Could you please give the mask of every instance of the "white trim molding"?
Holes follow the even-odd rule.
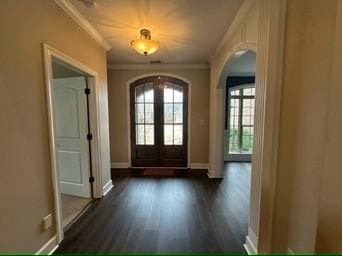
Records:
[[[225,97],[224,90],[230,62],[235,53],[240,50],[251,50],[256,52],[256,91],[255,102],[256,108],[255,113],[254,140],[252,161],[249,226],[245,247],[249,253],[270,253],[272,249],[272,230],[276,182],[276,177],[278,153],[278,139],[280,115],[280,106],[282,82],[282,72],[285,24],[286,0],[247,0],[248,4],[247,9],[243,11],[245,17],[237,15],[236,19],[240,22],[241,26],[235,25],[238,29],[230,32],[231,36],[224,40],[225,48],[221,49],[211,62],[210,114],[210,162],[209,177],[218,177],[223,175],[224,151],[224,125]],[[258,6],[257,10],[251,9],[250,11],[257,11],[258,19],[258,30],[257,37],[247,39],[246,28],[248,24],[248,6]]]
[[[207,173],[208,178],[213,179],[221,179],[224,177],[222,175],[218,175],[214,174],[211,173],[209,169]]]
[[[111,164],[111,168],[125,169],[130,167],[130,164],[127,162],[112,162]]]
[[[245,249],[248,255],[254,255],[258,253],[257,246],[257,237],[251,227],[249,225],[248,230],[248,235],[246,236],[246,240],[244,246]]]
[[[36,255],[51,255],[55,252],[58,247],[58,245],[57,236],[55,235],[40,248],[35,254]]]
[[[49,140],[52,178],[53,186],[55,210],[55,215],[57,239],[58,243],[62,241],[64,236],[62,222],[62,210],[59,183],[59,176],[56,155],[56,148],[53,112],[52,87],[53,80],[52,65],[53,59],[68,65],[85,73],[88,77],[89,85],[93,93],[90,94],[89,100],[90,122],[92,129],[93,138],[91,141],[91,150],[93,153],[91,156],[91,161],[93,173],[95,180],[93,184],[93,196],[100,199],[103,195],[102,176],[101,153],[100,155],[101,142],[99,126],[100,123],[99,118],[100,114],[99,109],[99,98],[98,73],[80,62],[68,56],[54,48],[44,43],[42,45],[43,50],[46,94],[46,101],[48,113]]]
[[[211,65],[207,64],[151,64],[147,63],[145,64],[113,64],[108,66],[108,69],[113,70],[143,70],[150,69],[154,70],[167,69],[209,69]]]
[[[227,43],[231,38],[233,34],[238,28],[244,20],[247,14],[251,8],[254,3],[255,0],[244,0],[236,15],[235,16],[233,21],[226,32],[225,33],[223,37],[213,54],[211,54],[208,60],[210,64],[211,63],[213,59],[217,56],[222,49]]]
[[[103,196],[105,196],[113,187],[113,183],[111,179],[103,186]]]
[[[55,1],[60,8],[64,10],[66,14],[70,16],[81,28],[85,31],[99,44],[107,51],[111,49],[110,45],[99,33],[90,23],[77,9],[69,0],[55,0]]]
[[[249,237],[248,235],[246,238],[246,241],[244,245],[243,245],[248,255],[255,255],[257,254],[257,250],[255,246]]]
[[[287,250],[287,255],[295,255],[295,254],[289,247]]]

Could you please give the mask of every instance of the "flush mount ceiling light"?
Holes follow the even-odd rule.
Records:
[[[158,48],[159,46],[157,41],[151,39],[151,34],[149,30],[145,29],[141,29],[140,32],[140,39],[132,40],[130,43],[134,50],[135,50],[139,53],[146,56],[151,54],[155,52]]]

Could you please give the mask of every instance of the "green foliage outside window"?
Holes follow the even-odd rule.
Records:
[[[239,136],[238,129],[236,128],[230,128],[229,137],[229,148],[230,152],[234,153],[247,152],[252,152],[253,142],[253,136],[250,131],[246,130],[243,131],[242,138],[242,147],[240,150],[239,145]]]

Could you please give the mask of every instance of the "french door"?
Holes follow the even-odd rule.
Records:
[[[130,85],[131,131],[132,167],[187,167],[187,107],[188,87],[186,83],[178,79],[162,76],[153,76],[144,78],[136,81]]]

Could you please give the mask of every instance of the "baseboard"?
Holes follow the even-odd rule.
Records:
[[[204,169],[208,170],[209,168],[209,164],[207,163],[191,163],[190,166],[191,169]]]
[[[224,177],[220,175],[216,175],[212,174],[212,173],[209,169],[207,173],[208,178],[213,179],[221,179]]]
[[[113,185],[112,180],[109,180],[103,187],[103,196],[105,196],[113,187]]]
[[[295,254],[289,247],[287,250],[287,254],[290,255],[295,255]]]
[[[38,250],[35,254],[36,255],[50,255],[54,253],[58,247],[57,236],[55,235]]]
[[[249,236],[247,236],[246,239],[246,241],[244,245],[243,245],[248,255],[253,255],[257,254],[257,250],[255,246]]]
[[[112,162],[111,164],[111,168],[120,168],[118,169],[128,168],[130,167],[128,162]]]

